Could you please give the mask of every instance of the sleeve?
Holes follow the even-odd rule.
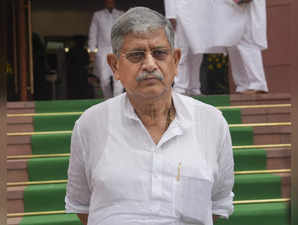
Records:
[[[176,0],[164,0],[165,12],[165,14],[166,18],[170,19],[174,18],[172,19],[176,18]]]
[[[90,51],[94,52],[97,47],[98,39],[97,35],[98,33],[98,22],[97,18],[96,13],[94,13],[92,18],[89,30],[88,45],[88,49],[89,47]]]
[[[234,195],[232,191],[234,183],[234,164],[232,146],[231,138],[228,125],[224,119],[224,127],[222,139],[219,146],[219,151],[217,162],[218,160],[218,175],[215,180],[212,192],[212,211],[213,215],[218,215],[222,217],[227,218],[232,214],[233,210],[233,199]]]
[[[79,127],[78,122],[76,122],[71,139],[71,154],[69,162],[68,175],[68,180],[65,201],[65,207],[67,213],[88,213],[89,209],[90,189],[89,189],[85,166],[86,165],[85,161],[84,148],[81,139],[79,131]]]

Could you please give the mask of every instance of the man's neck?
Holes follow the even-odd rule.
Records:
[[[128,97],[136,113],[140,119],[143,123],[145,127],[160,126],[166,126],[169,121],[169,113],[171,113],[171,110],[174,110],[174,107],[172,103],[172,97],[170,92],[169,94],[156,99],[140,99],[132,98],[132,97],[128,95]]]

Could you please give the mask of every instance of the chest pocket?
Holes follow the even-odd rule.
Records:
[[[174,179],[174,204],[175,210],[181,217],[184,222],[206,225],[212,225],[212,203],[211,196],[212,186],[213,182],[207,171],[202,168],[195,168],[187,166],[183,166],[182,163],[177,169],[177,175]]]

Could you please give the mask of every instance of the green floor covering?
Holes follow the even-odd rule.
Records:
[[[75,214],[61,214],[57,215],[53,215],[37,216],[28,216],[24,217],[19,225],[81,225],[81,223],[78,218]]]
[[[259,174],[255,175],[235,175],[235,181],[234,190],[235,196],[234,200],[242,200],[265,199],[272,199],[281,198],[281,182],[280,177],[275,175],[269,174]],[[42,184],[38,185],[30,185],[25,188],[24,193],[24,204],[25,212],[47,211],[60,210],[64,210],[64,200],[66,189],[66,184]]]
[[[70,144],[71,134],[39,134],[35,135],[32,135],[32,153],[35,154],[50,154],[65,153],[69,153],[69,148]],[[253,143],[253,128],[251,127],[243,127],[239,128],[234,127],[236,128],[230,128],[231,135],[232,137],[232,141],[234,146],[243,145],[252,145]]]
[[[85,100],[63,100],[41,101],[35,101],[35,112],[38,113],[62,112],[81,112],[93,105],[103,101],[103,99],[87,99]],[[229,106],[230,104],[230,96],[228,95],[211,95],[207,96],[200,96],[194,97],[194,98],[206,103],[216,106]]]
[[[80,116],[81,115],[51,115],[49,116],[35,116],[33,117],[33,121],[34,131],[38,132],[39,131],[55,131],[68,130],[72,130],[75,122]],[[229,124],[238,124],[242,123],[241,118],[241,114],[240,109],[223,109],[222,111],[223,115]]]
[[[67,179],[67,175],[68,163],[69,157],[57,157],[55,158],[37,158],[29,159],[27,163],[27,168],[29,176],[29,181],[41,181],[52,180]],[[235,171],[260,170],[266,170],[266,151],[261,149],[250,149],[248,150],[234,150]]]
[[[290,225],[289,216],[289,206],[285,203],[268,203],[266,204],[254,204],[236,205],[234,211],[233,215],[231,216],[229,220],[219,219],[215,225]]]
[[[287,204],[283,203],[272,203],[268,204],[258,204],[236,205],[233,214],[229,220],[219,219],[214,225],[289,225],[289,210]],[[78,218],[73,214],[63,214],[59,215],[35,216],[30,216],[24,217],[20,224],[21,225],[79,225],[81,224]]]

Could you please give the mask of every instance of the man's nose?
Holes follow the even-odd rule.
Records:
[[[148,52],[147,54],[146,52],[146,55],[142,65],[142,69],[145,71],[152,72],[156,70],[157,68],[156,60],[154,58],[151,53],[152,52]]]

